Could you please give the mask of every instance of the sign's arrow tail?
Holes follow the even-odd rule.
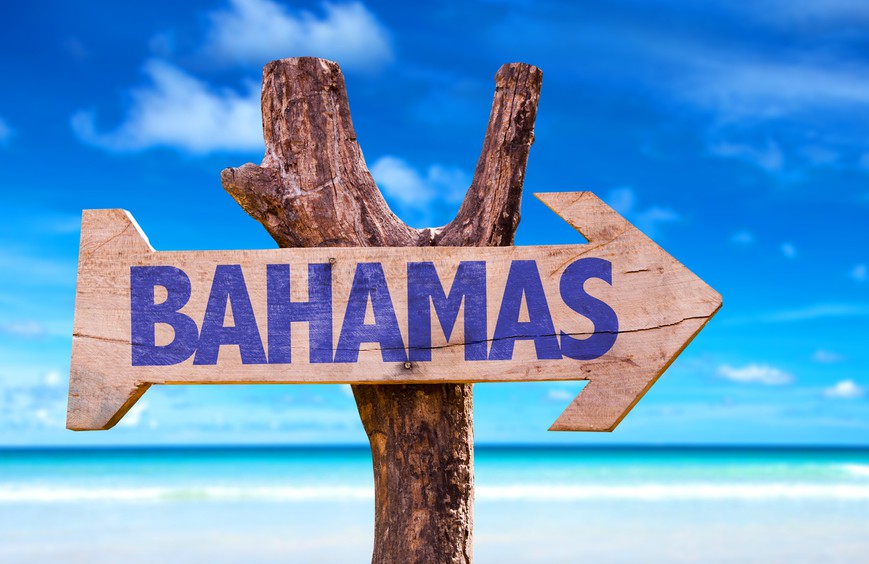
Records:
[[[106,210],[84,210],[82,220],[75,311],[67,420],[67,428],[75,430],[108,429],[115,425],[147,390],[150,384],[135,382],[131,376],[119,367],[129,366],[129,333],[129,309],[118,308],[107,313],[103,297],[114,293],[119,270],[129,269],[129,257],[151,253],[153,249],[132,216],[123,209]],[[117,334],[116,346],[108,346],[106,335],[116,334],[120,331],[127,334]],[[90,363],[78,362],[79,357],[97,359]],[[98,366],[104,366],[106,371],[102,372]]]
[[[598,364],[587,372],[589,383],[552,425],[551,430],[594,431],[612,431],[722,305],[721,296],[637,229],[623,217],[590,192],[534,194],[546,205],[581,233],[590,242],[585,252],[594,251],[595,255],[613,258],[612,286],[625,299],[619,321],[618,337],[605,365]]]

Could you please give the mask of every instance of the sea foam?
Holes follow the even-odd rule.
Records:
[[[850,475],[854,477],[863,478],[869,478],[869,465],[865,464],[843,464],[839,467]]]
[[[826,500],[864,502],[869,501],[869,485],[855,484],[820,484],[780,483],[754,484],[700,483],[692,484],[652,484],[631,485],[584,485],[508,484],[494,486],[480,485],[476,488],[475,499],[484,502],[544,502],[549,503],[612,500],[662,502],[671,501],[731,501]],[[308,486],[302,487],[266,486],[246,487],[228,486],[176,487],[168,486],[146,487],[56,487],[29,485],[25,486],[0,486],[0,504],[28,504],[85,502],[124,503],[241,502],[370,502],[374,497],[373,487],[349,486]]]

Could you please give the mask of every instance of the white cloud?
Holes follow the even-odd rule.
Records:
[[[724,378],[735,382],[744,383],[757,383],[767,385],[783,385],[792,383],[795,379],[791,374],[769,365],[752,363],[742,367],[734,367],[727,365],[723,365],[718,368],[718,375]]]
[[[732,325],[739,325],[759,323],[780,323],[810,321],[828,318],[855,317],[869,317],[869,304],[863,303],[821,303],[793,309],[765,312],[740,318],[733,318],[728,323]]]
[[[854,156],[854,148],[866,148],[865,140],[859,134],[868,123],[864,117],[869,106],[869,66],[818,56],[812,58],[795,55],[783,60],[767,59],[752,53],[721,53],[710,53],[706,60],[693,60],[682,89],[691,104],[712,113],[714,121],[710,132],[713,138],[730,140],[711,145],[709,152],[715,156],[741,160],[785,181],[799,180],[805,171],[820,168],[859,168],[863,166],[860,156]],[[770,131],[779,131],[780,144],[767,137]]]
[[[46,328],[41,324],[32,320],[17,322],[0,324],[0,332],[19,337],[36,339],[45,336],[46,332]]]
[[[60,42],[61,47],[71,59],[78,63],[82,63],[88,60],[91,56],[91,52],[84,43],[79,38],[70,37]]]
[[[48,371],[45,376],[44,382],[46,386],[53,387],[57,386],[60,382],[62,378],[60,372],[56,371]]]
[[[739,245],[750,245],[754,243],[755,239],[754,235],[750,232],[746,230],[742,230],[735,233],[731,238],[731,243]]]
[[[681,217],[678,213],[668,208],[654,206],[641,211],[639,211],[633,214],[633,220],[637,227],[649,235],[657,235],[657,225],[662,224],[680,221]]]
[[[78,112],[72,117],[71,124],[78,137],[85,142],[112,151],[134,151],[158,146],[175,148],[200,154],[212,151],[254,151],[263,149],[259,88],[251,83],[243,95],[227,89],[216,89],[176,67],[160,60],[152,60],[145,63],[144,70],[150,81],[147,85],[133,90],[130,94],[133,103],[123,123],[110,132],[97,132],[94,113],[89,111]]]
[[[824,389],[824,395],[829,398],[846,399],[854,399],[862,397],[865,391],[862,387],[856,384],[853,380],[848,379],[846,380],[841,380],[831,387]]]
[[[780,248],[784,256],[789,259],[795,259],[797,255],[797,251],[794,245],[790,243],[783,243]]]
[[[800,153],[808,162],[808,164],[816,166],[822,166],[826,165],[833,166],[837,165],[841,159],[841,155],[836,151],[826,147],[820,146],[808,145],[800,148]]]
[[[753,53],[704,52],[694,56],[685,62],[688,70],[678,82],[686,102],[713,115],[709,134],[714,140],[708,150],[713,156],[736,159],[756,167],[785,181],[799,180],[805,171],[817,168],[858,168],[863,166],[859,157],[853,155],[854,147],[866,147],[865,142],[857,131],[864,130],[866,110],[869,106],[869,66],[830,60],[793,57],[786,60],[765,59]],[[768,137],[770,131],[779,131],[780,143]]]
[[[863,0],[756,0],[752,2],[729,3],[730,7],[742,12],[747,13],[757,19],[769,24],[780,27],[790,28],[795,25],[805,25],[813,28],[835,24],[863,25],[869,22],[869,5]]]
[[[146,83],[130,91],[131,106],[121,124],[104,132],[98,127],[95,110],[79,111],[71,117],[71,125],[77,136],[86,143],[115,152],[137,151],[154,147],[169,147],[196,154],[218,151],[263,151],[259,85],[252,82],[239,91],[216,87],[163,60],[153,59],[144,64]],[[362,3],[322,4],[322,18],[307,11],[294,11],[270,0],[230,0],[230,6],[207,15],[211,24],[201,51],[212,61],[237,63],[258,68],[270,59],[298,56],[317,56],[335,59],[348,69],[372,69],[392,59],[387,31]],[[162,35],[152,41],[152,49],[167,57],[173,50]]]
[[[51,411],[45,408],[40,408],[35,410],[32,415],[34,419],[40,424],[45,427],[55,427],[59,424],[57,419],[53,417]]]
[[[137,427],[142,421],[143,414],[148,410],[148,403],[144,401],[140,400],[136,404],[135,403],[118,423],[118,426],[127,427]]]
[[[68,339],[71,334],[72,326],[72,311],[61,312],[51,311],[46,311],[46,316],[39,319],[0,321],[0,336],[5,335],[34,341],[49,338],[55,339],[57,338]],[[0,293],[0,304],[14,310],[54,309],[40,296],[26,298],[20,295]],[[19,280],[27,284],[26,278],[21,277]],[[51,316],[56,314],[61,316],[53,318]]]
[[[727,141],[720,141],[711,145],[708,150],[713,156],[734,158],[755,166],[772,173],[780,172],[784,166],[784,156],[777,143],[768,139],[765,144],[759,147],[746,143],[739,143]]]
[[[81,214],[67,214],[53,213],[46,210],[41,212],[41,217],[32,218],[28,217],[25,225],[40,234],[66,235],[79,233],[81,225]]]
[[[565,22],[539,20],[530,14],[525,26],[536,32],[536,42],[571,53],[593,50],[600,55],[592,60],[566,56],[561,62],[583,77],[598,75],[603,81],[613,80],[644,92],[681,118],[696,119],[707,128],[708,152],[718,157],[744,161],[783,181],[801,180],[805,172],[817,167],[858,168],[859,154],[869,148],[864,132],[869,126],[869,63],[853,49],[865,31],[869,4],[863,0],[759,0],[752,2],[707,2],[699,12],[673,0],[658,8],[685,16],[723,17],[728,22],[749,22],[752,32],[746,34],[744,28],[725,25],[710,35],[698,27],[674,33],[670,26],[614,19],[606,34],[589,30],[579,34]],[[506,23],[499,26],[499,39],[507,45],[518,32]],[[794,29],[794,21],[803,18],[808,29]],[[779,35],[788,39],[772,47]],[[642,49],[625,49],[632,44],[642,45]]]
[[[460,168],[434,164],[429,166],[424,173],[413,167],[404,160],[394,156],[383,156],[370,167],[370,172],[388,200],[397,207],[399,211],[410,216],[407,222],[429,222],[437,215],[434,208],[457,204],[462,200],[471,182],[471,176]]]
[[[680,91],[689,101],[701,107],[713,110],[725,121],[767,119],[794,115],[809,119],[811,110],[834,109],[869,105],[869,67],[855,65],[837,60],[826,60],[795,55],[786,59],[776,60],[750,51],[726,50],[693,44],[669,43],[659,54],[670,58],[685,71],[683,86],[690,84],[693,89]]]
[[[665,99],[676,98],[679,111],[691,107],[705,114],[710,140],[707,149],[712,156],[740,160],[784,180],[799,180],[804,171],[819,167],[860,167],[860,160],[853,148],[867,146],[861,133],[869,122],[866,111],[869,106],[869,66],[863,60],[833,55],[823,49],[776,52],[718,43],[713,40],[684,39],[691,35],[673,36],[656,35],[648,41],[645,55],[658,71],[649,87],[664,90]],[[779,18],[779,10],[768,10],[770,17]],[[759,3],[730,3],[734,5],[755,5]],[[791,2],[787,0],[776,0],[775,4]],[[669,80],[660,80],[661,75],[667,75]]]
[[[556,388],[554,389],[550,389],[547,393],[547,398],[551,400],[560,402],[563,401],[570,401],[577,396],[577,392],[572,392],[568,390],[561,388]]]
[[[636,197],[633,190],[629,188],[616,188],[618,189],[611,190],[607,199],[607,203],[617,212],[623,215],[629,214],[634,209]]]
[[[0,269],[6,280],[41,286],[51,286],[68,287],[74,284],[77,266],[75,261],[67,258],[61,259],[46,258],[16,251],[0,246]]]
[[[13,135],[13,130],[4,119],[0,116],[0,145],[6,144]]]
[[[834,352],[821,349],[819,349],[812,355],[812,359],[816,362],[828,364],[841,362],[843,359],[842,355]]]
[[[821,318],[852,317],[860,317],[869,316],[869,305],[865,304],[818,304],[820,305],[809,306],[805,308],[775,312],[761,317],[761,320],[771,322],[780,322],[813,320]]]
[[[59,371],[29,366],[1,366],[0,371],[0,411],[3,415],[0,419],[0,432],[12,430],[39,429],[62,429],[66,411],[67,389],[61,383],[63,379]]]
[[[862,263],[857,265],[851,270],[850,275],[853,279],[859,282],[864,282],[867,280],[867,276],[869,276],[869,272],[867,272],[867,265]]]
[[[312,56],[333,59],[346,69],[370,69],[379,67],[392,60],[392,51],[387,30],[362,3],[356,2],[338,4],[322,3],[322,17],[305,10],[292,10],[270,0],[231,0],[229,8],[209,13],[211,26],[203,51],[213,60],[237,63],[262,65],[270,60],[289,57]]]
[[[633,189],[626,187],[611,190],[607,199],[608,204],[616,211],[628,219],[641,231],[651,238],[659,235],[659,225],[680,221],[681,217],[678,213],[666,207],[654,206],[640,210],[636,204],[636,195]]]

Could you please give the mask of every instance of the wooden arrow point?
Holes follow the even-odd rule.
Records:
[[[637,229],[626,219],[590,192],[572,193],[545,193],[534,195],[583,235],[597,256],[611,259],[613,266],[613,286],[617,287],[620,296],[618,341],[610,353],[613,363],[590,372],[588,384],[550,427],[552,431],[612,431],[721,307],[721,296]]]

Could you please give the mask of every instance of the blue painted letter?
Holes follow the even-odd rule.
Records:
[[[291,322],[307,322],[310,347],[309,358],[311,363],[332,363],[332,290],[331,265],[327,263],[308,265],[308,302],[294,302],[290,300],[290,264],[267,264],[268,322],[268,358],[270,364],[283,364],[292,362],[291,349]]]
[[[460,262],[448,296],[445,294],[433,262],[407,263],[408,295],[408,334],[409,356],[411,361],[431,361],[431,306],[433,305],[445,337],[448,342],[464,300],[464,360],[487,360],[486,265],[484,261]]]
[[[198,329],[194,320],[178,311],[189,301],[191,293],[191,283],[185,272],[173,266],[131,266],[130,271],[131,330],[132,366],[163,366],[181,363],[191,356],[197,347]],[[172,342],[162,346],[155,346],[155,326],[159,323],[166,324],[172,327],[174,334]],[[161,303],[155,304],[155,288],[158,284],[167,290],[167,298]]]
[[[357,362],[361,343],[379,342],[383,362],[406,362],[407,356],[381,263],[358,263],[349,296],[335,357],[334,362],[351,363]],[[374,320],[373,324],[365,324],[365,314],[370,299]]]
[[[600,357],[612,348],[618,335],[618,319],[616,313],[609,305],[585,292],[584,283],[591,278],[598,278],[611,285],[612,281],[612,263],[601,258],[584,258],[574,262],[565,269],[560,280],[560,294],[565,304],[591,321],[594,326],[594,334],[584,339],[577,339],[561,331],[561,350],[565,356],[578,360],[590,360]]]
[[[489,360],[512,360],[514,345],[516,340],[534,340],[537,359],[558,359],[562,358],[536,261],[532,260],[514,260],[511,264],[490,350]],[[519,320],[523,294],[526,303],[529,320],[524,322]]]
[[[266,364],[266,359],[261,339],[240,265],[217,265],[202,325],[199,346],[193,361],[195,365],[216,364],[220,345],[238,345],[243,364]],[[227,303],[231,304],[234,326],[224,326]]]

